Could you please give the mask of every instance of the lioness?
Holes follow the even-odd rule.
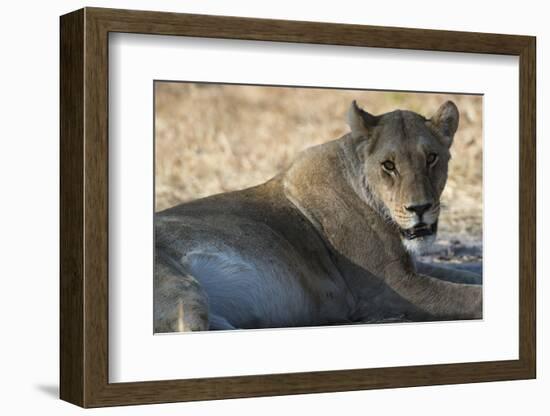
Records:
[[[480,285],[470,283],[477,281],[477,275],[415,263],[410,253],[434,241],[437,230],[441,194],[446,183],[450,149],[459,121],[459,111],[449,100],[429,119],[413,112],[399,110],[376,116],[361,109],[354,100],[348,114],[349,133],[338,139],[306,150],[286,170],[265,183],[245,190],[220,194],[179,205],[156,214],[155,228],[156,236],[154,288],[154,332],[164,332],[324,325],[360,321],[401,320],[415,321],[430,320],[475,319],[482,316],[482,291]]]

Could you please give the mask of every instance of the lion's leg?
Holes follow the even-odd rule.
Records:
[[[396,267],[388,271],[385,281],[393,291],[416,307],[424,311],[437,319],[480,319],[482,315],[482,287],[478,285],[454,283],[421,274],[403,270]]]
[[[482,284],[482,276],[479,274],[464,270],[455,269],[448,267],[434,265],[416,261],[416,268],[418,273],[437,278],[446,281],[455,283],[476,284]]]
[[[154,285],[154,333],[171,332],[200,331],[209,329],[208,306],[208,297],[195,278],[165,256],[157,252],[155,256]]]

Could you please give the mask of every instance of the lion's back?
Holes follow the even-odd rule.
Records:
[[[216,314],[222,316],[231,316],[231,321],[242,327],[275,326],[290,322],[294,325],[306,325],[314,320],[319,311],[321,300],[317,294],[338,291],[333,279],[335,271],[323,241],[313,227],[285,197],[277,183],[268,183],[255,188],[222,194],[183,204],[156,214],[156,248],[186,267],[207,292]],[[313,278],[317,279],[318,288],[307,295],[305,291],[312,286],[307,280]],[[262,318],[261,324],[254,320]]]

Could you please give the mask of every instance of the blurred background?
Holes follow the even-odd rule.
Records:
[[[471,95],[362,91],[310,88],[294,88],[171,82],[155,82],[155,204],[157,212],[182,202],[218,193],[245,188],[262,183],[286,168],[299,152],[311,146],[335,139],[348,132],[346,114],[352,100],[356,99],[364,109],[374,114],[403,109],[415,111],[427,117],[431,116],[445,100],[452,99],[460,110],[460,124],[451,149],[452,157],[449,168],[449,177],[442,199],[438,242],[424,260],[454,264],[481,272],[482,244],[482,96]]]

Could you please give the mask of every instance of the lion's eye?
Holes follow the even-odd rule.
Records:
[[[433,165],[437,161],[438,155],[434,153],[430,153],[427,157],[427,164],[429,165]]]
[[[395,169],[395,164],[391,161],[387,160],[382,163],[383,168],[388,171],[394,171]]]

